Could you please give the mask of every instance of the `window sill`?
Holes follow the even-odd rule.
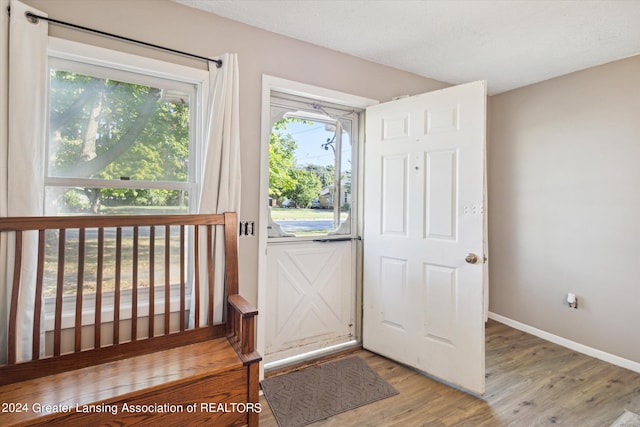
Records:
[[[63,297],[62,316],[62,330],[75,328],[75,313],[76,295],[67,295]],[[95,308],[96,302],[95,293],[83,296],[82,326],[95,326]],[[114,292],[105,292],[102,296],[101,323],[114,322]],[[55,320],[55,298],[46,298],[44,302],[44,332],[50,332],[54,330]],[[120,302],[120,321],[132,319],[132,291],[128,289],[121,291]],[[138,288],[138,301],[137,318],[149,317],[149,288]],[[154,311],[155,315],[163,315],[165,308],[165,293],[164,286],[155,286]],[[180,285],[170,285],[170,313],[178,313],[180,309]],[[190,293],[185,296],[185,311],[190,308]]]

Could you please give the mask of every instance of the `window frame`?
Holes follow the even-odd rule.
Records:
[[[96,66],[116,75],[126,75],[129,82],[131,74],[140,76],[140,84],[148,84],[149,80],[143,80],[143,75],[153,79],[169,80],[193,86],[193,100],[190,105],[191,114],[190,135],[189,174],[187,182],[147,181],[124,181],[77,178],[49,177],[47,161],[44,180],[41,185],[45,186],[71,187],[86,184],[97,187],[114,187],[114,183],[118,183],[117,188],[139,188],[190,189],[189,213],[198,212],[199,195],[202,184],[204,142],[209,104],[209,73],[205,70],[154,59],[49,36],[48,56],[54,64],[59,61],[72,62],[80,64],[79,69],[86,63],[94,72]],[[45,297],[44,302],[44,332],[53,331],[55,297]],[[94,325],[93,311],[89,307],[95,307],[95,293],[83,294],[83,306],[88,308],[83,313],[83,326]],[[103,302],[102,315],[103,319],[113,319],[113,308],[114,296],[112,291],[102,293]],[[72,304],[63,304],[62,322],[63,328],[72,327],[75,310]],[[148,312],[148,288],[140,288],[139,296],[142,300],[138,308],[140,316]],[[157,295],[154,304],[159,306],[164,304],[164,285],[155,287]],[[121,307],[121,321],[132,318],[130,307]],[[170,293],[173,297],[179,290],[179,285],[171,285]],[[47,85],[44,95],[47,100],[47,119],[50,92]],[[179,304],[171,303],[171,313],[179,312]],[[65,295],[62,300],[76,299],[71,295]],[[186,305],[190,305],[190,293],[188,291]],[[49,150],[48,140],[42,150]],[[108,78],[116,78],[112,74],[108,74]],[[47,120],[47,136],[49,132]],[[176,188],[169,188],[168,184]],[[48,66],[47,73],[51,72]]]
[[[270,121],[274,121],[276,117],[280,117],[280,110],[300,111],[307,114],[309,119],[317,122],[330,123],[334,120],[343,122],[350,122],[350,129],[349,134],[350,140],[351,170],[351,196],[350,213],[348,217],[350,231],[346,233],[337,233],[340,227],[324,234],[308,236],[294,236],[290,237],[278,236],[268,236],[267,240],[269,244],[323,240],[321,241],[352,239],[357,239],[360,233],[357,226],[360,213],[359,208],[359,167],[359,153],[361,149],[361,142],[360,137],[362,117],[365,111],[361,108],[346,106],[304,95],[292,94],[272,89],[269,102],[269,109]],[[337,117],[330,120],[317,119],[318,116],[325,116],[325,114],[315,109],[313,105],[318,105],[326,112]],[[343,182],[337,175],[342,173],[341,165],[336,164],[337,159],[333,159],[336,172],[336,180]]]
[[[92,186],[98,188],[117,188],[187,190],[198,195],[201,184],[202,159],[206,103],[205,96],[208,92],[208,73],[202,70],[130,54],[87,45],[67,40],[50,37],[48,55],[49,60],[48,72],[55,64],[68,65],[62,69],[72,68],[72,72],[86,72],[97,77],[118,79],[135,84],[150,84],[160,82],[182,88],[189,86],[193,95],[193,101],[190,110],[190,137],[191,141],[189,159],[189,174],[186,182],[170,181],[106,180],[99,179],[50,176],[48,161],[45,165],[44,187],[63,187]],[[191,197],[188,212],[193,213],[197,211],[197,197]],[[47,100],[50,92],[47,87]],[[46,151],[50,147],[47,142]]]

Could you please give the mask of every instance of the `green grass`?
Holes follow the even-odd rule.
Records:
[[[102,205],[100,209],[100,214],[105,215],[142,215],[146,214],[157,215],[162,215],[181,214],[188,213],[188,208],[184,206],[106,206]]]
[[[44,279],[44,297],[51,297],[56,295],[58,269],[58,243],[59,235],[53,230],[48,230],[46,235],[45,248]],[[79,242],[78,237],[65,236],[63,294],[68,295],[76,294],[77,275],[80,263],[78,253]],[[97,233],[92,233],[86,236],[84,260],[82,264],[84,272],[83,281],[83,292],[87,294],[95,293],[98,273],[98,240]],[[113,291],[115,287],[116,273],[116,235],[104,237],[102,278],[103,292]],[[133,281],[133,237],[125,233],[121,242],[121,289],[131,289]],[[137,264],[138,268],[138,287],[149,287],[150,277],[150,246],[151,242],[149,236],[142,235],[139,239],[138,256]],[[163,228],[159,227],[153,244],[154,248],[154,267],[155,277],[154,286],[164,285],[165,236]],[[178,230],[174,229],[170,234],[169,249],[170,253],[171,273],[170,283],[180,283],[180,241]]]

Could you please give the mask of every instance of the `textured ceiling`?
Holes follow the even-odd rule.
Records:
[[[490,94],[499,93],[618,59],[640,54],[640,0],[571,1],[567,0],[468,0],[464,1],[450,0],[174,0],[180,3],[267,30],[452,84],[458,84],[478,80],[488,80]]]

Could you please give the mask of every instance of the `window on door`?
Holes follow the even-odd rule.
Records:
[[[355,214],[356,189],[355,170],[358,115],[356,111],[343,109],[339,107],[289,95],[273,94],[271,104],[272,131],[270,136],[269,155],[269,205],[270,215],[269,238],[334,236],[339,235],[350,235]]]

